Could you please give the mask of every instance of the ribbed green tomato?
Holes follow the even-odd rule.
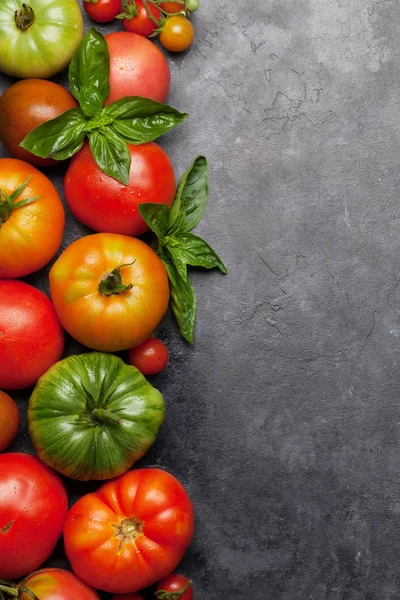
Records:
[[[113,478],[126,472],[152,445],[165,418],[165,405],[161,393],[149,384],[143,375],[134,367],[127,365],[116,355],[94,352],[66,358],[53,365],[39,380],[30,398],[28,412],[29,431],[39,457],[45,464],[66,476],[83,481],[95,479],[102,480]]]
[[[29,0],[25,3],[21,0],[0,0],[0,70],[9,75],[20,78],[38,78],[47,79],[67,67],[84,33],[84,25],[81,11],[77,0]]]

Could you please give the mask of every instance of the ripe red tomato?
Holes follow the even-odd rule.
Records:
[[[183,576],[178,574],[172,574],[159,582],[157,586],[156,597],[162,600],[184,600],[193,600],[193,589],[191,580],[190,580]]]
[[[99,600],[98,594],[91,588],[82,582],[73,574],[65,570],[52,568],[46,568],[35,572],[28,576],[19,585],[19,589],[23,586],[42,600]],[[32,600],[32,596],[29,593],[20,591],[19,600]]]
[[[136,14],[133,18],[123,18],[123,26],[125,30],[131,32],[147,37],[151,35],[156,30],[158,26],[150,17],[142,0],[134,0],[135,5],[133,9]],[[160,23],[161,14],[160,10],[153,4],[149,0],[148,5],[151,14],[156,21]]]
[[[131,349],[129,353],[129,364],[136,367],[144,376],[157,374],[165,368],[168,362],[168,350],[164,343],[160,340],[155,338],[148,338],[141,344]]]
[[[153,202],[171,205],[174,199],[176,185],[172,165],[166,153],[154,142],[136,146],[128,145],[131,157],[130,180],[126,187],[113,178],[102,172],[95,162],[88,143],[72,158],[65,176],[64,191],[67,202],[72,212],[78,220],[97,232],[117,233],[134,236],[142,235],[149,229],[137,210],[140,203]]]
[[[165,49],[174,52],[180,52],[186,50],[191,46],[195,34],[193,26],[187,18],[181,15],[174,15],[166,19],[159,37],[160,42]]]
[[[0,99],[0,138],[13,157],[23,160],[37,166],[46,166],[55,165],[58,161],[51,159],[44,159],[36,156],[19,146],[20,142],[34,129],[45,121],[55,118],[67,110],[77,107],[78,105],[72,94],[63,87],[53,82],[41,79],[27,79],[15,83],[5,90]]]
[[[180,12],[185,10],[185,2],[181,2],[167,1],[168,2],[163,2],[160,6],[163,10],[167,12],[172,14]]]
[[[99,589],[113,593],[129,593],[142,589],[165,577],[174,570],[182,558],[192,538],[194,527],[193,506],[183,486],[170,474],[160,469],[149,468],[133,470],[101,486],[97,492],[84,496],[71,508],[64,527],[64,537],[66,553],[74,572],[83,580]]]
[[[5,579],[19,578],[36,569],[48,558],[61,534],[68,509],[68,501],[67,494],[61,479],[35,456],[18,453],[6,453],[0,455],[0,578]]]
[[[0,279],[0,387],[7,389],[19,389],[33,385],[42,374],[54,363],[59,360],[63,350],[64,342],[64,335],[53,306],[49,299],[44,293],[21,281]]]
[[[110,54],[110,93],[107,103],[109,104],[118,99],[128,96],[137,96],[146,97],[164,103],[168,93],[170,84],[170,71],[167,60],[159,48],[149,40],[140,35],[124,31],[109,34],[105,36]]]
[[[18,433],[20,422],[20,416],[18,408],[15,402],[9,395],[2,391],[0,391],[0,452],[2,452],[8,448]]]
[[[121,11],[121,0],[84,0],[83,5],[84,9],[91,19],[101,23],[112,21]]]

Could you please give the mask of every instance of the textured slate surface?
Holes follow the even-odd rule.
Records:
[[[153,381],[165,395],[169,413],[158,440],[141,464],[165,466],[179,478],[193,497],[197,518],[197,533],[180,570],[195,580],[196,598],[203,600],[395,600],[400,594],[399,370],[399,248],[398,156],[400,140],[399,99],[399,54],[400,6],[395,0],[260,0],[234,2],[205,0],[194,18],[197,35],[194,47],[182,56],[168,56],[173,76],[169,103],[190,113],[190,119],[162,140],[179,176],[198,152],[208,155],[211,171],[211,200],[199,231],[219,252],[229,266],[229,275],[194,273],[199,307],[195,346],[191,348],[181,341],[171,318],[166,318],[159,331],[171,350],[170,367]],[[69,215],[63,247],[87,231]],[[47,271],[26,279],[47,291]],[[23,432],[13,449],[32,451],[27,434]],[[70,484],[71,501],[90,486]],[[48,171],[60,188],[63,170]],[[60,548],[50,564],[64,565]],[[20,406],[24,411],[28,394],[20,394]],[[69,340],[67,352],[81,350]],[[2,88],[12,81],[0,75]]]

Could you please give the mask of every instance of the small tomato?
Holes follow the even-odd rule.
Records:
[[[187,18],[181,15],[175,15],[166,19],[159,37],[160,42],[164,48],[172,52],[180,52],[186,50],[191,46],[195,34],[193,26]]]
[[[121,16],[123,20],[123,26],[126,31],[138,34],[145,37],[149,37],[158,27],[160,22],[161,13],[157,6],[156,6],[149,1],[147,3],[148,11],[142,0],[129,0],[123,3],[124,10]],[[148,12],[149,9],[150,15]]]
[[[160,600],[193,600],[193,589],[191,580],[179,574],[172,574],[158,583],[155,596]]]
[[[153,375],[158,373],[164,369],[168,362],[168,350],[164,343],[160,340],[155,338],[148,338],[141,344],[130,350],[129,355],[129,363],[134,366],[144,375]]]
[[[83,6],[86,12],[92,20],[102,23],[108,22],[113,20],[120,13],[121,9],[121,0],[83,0]]]

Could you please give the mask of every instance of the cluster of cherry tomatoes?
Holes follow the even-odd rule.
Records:
[[[191,13],[197,10],[199,6],[199,0],[171,0],[166,2],[161,0],[84,0],[83,5],[86,12],[93,20],[103,23],[111,21],[116,18],[121,19],[125,30],[147,37],[159,36],[160,43],[166,49],[172,52],[180,52],[188,49],[192,44],[195,33],[194,28],[189,19]]]

